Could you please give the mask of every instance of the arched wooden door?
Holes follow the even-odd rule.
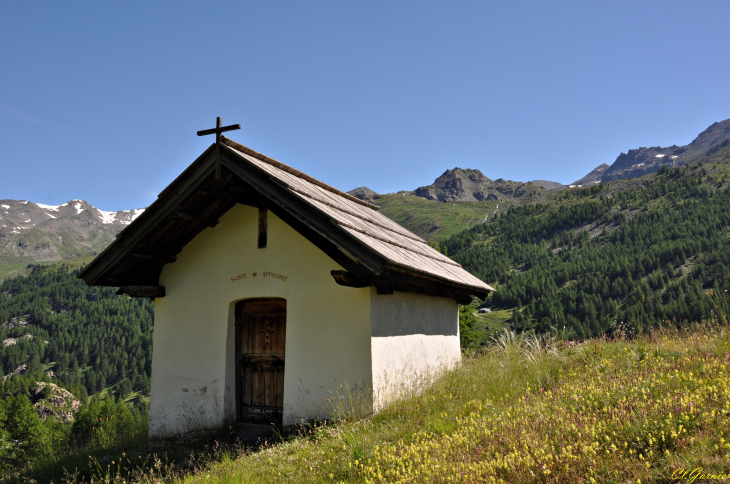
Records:
[[[282,427],[285,357],[286,313],[286,300],[281,298],[258,298],[241,301],[236,306],[236,370],[237,420],[244,423],[269,425],[273,424]]]

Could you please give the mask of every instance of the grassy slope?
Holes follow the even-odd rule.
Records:
[[[432,200],[427,200],[413,195],[387,194],[376,200],[383,214],[422,237],[427,239],[431,238],[438,239],[446,237],[482,221],[487,215],[493,213],[499,202],[472,202],[444,203]]]
[[[421,394],[396,402],[371,419],[320,428],[310,434],[258,452],[245,451],[214,463],[196,475],[181,476],[177,483],[270,482],[491,482],[492,478],[509,482],[649,482],[669,481],[678,468],[703,468],[706,473],[730,471],[730,359],[730,332],[697,326],[689,331],[662,330],[633,340],[593,341],[575,347],[554,341],[509,341],[465,362]]]
[[[6,279],[11,278],[22,275],[27,275],[30,271],[27,264],[9,264],[0,266],[0,284]]]
[[[0,265],[0,283],[7,279],[30,274],[31,268],[28,264],[22,263],[24,264],[14,264]],[[93,255],[77,259],[59,262],[41,262],[34,265],[47,265],[55,267],[66,267],[72,270],[77,268],[82,265],[91,262],[96,256]]]
[[[527,195],[505,201],[459,202],[441,202],[433,200],[428,200],[413,195],[391,194],[381,196],[377,201],[381,212],[385,215],[423,238],[439,240],[459,232],[476,224],[482,223],[488,214],[490,220],[494,215],[495,209],[501,212],[514,205],[546,200],[549,196],[542,190],[534,196]]]
[[[508,321],[511,316],[512,311],[508,310],[493,310],[492,312],[484,314],[480,314],[474,311],[474,315],[482,324],[483,326],[474,329],[485,332],[488,342],[501,330],[508,328],[509,324]]]
[[[382,213],[425,239],[441,240],[479,223],[489,214],[488,223],[494,216],[494,212],[499,205],[498,214],[510,207],[536,203],[553,203],[551,209],[540,216],[545,217],[565,206],[573,205],[586,200],[572,198],[567,200],[561,199],[570,189],[551,192],[540,190],[533,195],[511,198],[502,201],[466,202],[442,202],[420,198],[413,195],[400,193],[383,195],[376,202],[381,208]],[[709,177],[705,185],[715,188],[721,183],[726,186],[730,175],[730,148],[702,160]],[[619,191],[640,189],[657,174],[651,174],[640,178],[625,180],[617,180],[606,184],[607,190],[603,195],[608,196]],[[656,204],[669,203],[666,199],[652,201],[645,208],[649,210],[657,208]]]

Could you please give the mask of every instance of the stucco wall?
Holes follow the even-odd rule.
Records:
[[[458,304],[452,299],[397,292],[391,295],[378,295],[373,287],[371,291],[372,365],[374,401],[376,409],[394,398],[417,389],[421,386],[430,382],[433,377],[445,369],[451,368],[461,360],[458,319]]]
[[[258,209],[238,204],[222,217],[216,227],[206,229],[185,247],[175,263],[164,266],[159,282],[166,287],[166,297],[155,299],[155,316],[150,415],[150,435],[155,436],[216,427],[234,419],[235,414],[234,345],[234,305],[238,300],[256,297],[281,297],[287,300],[286,354],[284,396],[284,425],[297,423],[301,418],[330,416],[331,408],[326,401],[341,384],[372,386],[371,361],[371,301],[369,288],[356,289],[338,286],[329,273],[341,267],[272,213],[268,215],[268,247],[257,249]]]

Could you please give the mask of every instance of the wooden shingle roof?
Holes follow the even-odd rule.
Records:
[[[223,175],[219,181],[213,178],[213,163],[217,155],[217,147],[213,145],[173,182],[143,214],[118,235],[116,240],[78,275],[91,285],[134,286],[157,286],[162,265],[174,261],[175,255],[200,231],[216,223],[218,218],[236,203],[265,206],[324,251],[347,271],[332,271],[337,283],[356,287],[375,286],[382,293],[398,290],[453,297],[462,303],[468,302],[470,294],[484,299],[494,289],[466,271],[457,263],[430,247],[427,242],[378,212],[378,207],[365,202],[227,138],[221,137],[221,155]]]

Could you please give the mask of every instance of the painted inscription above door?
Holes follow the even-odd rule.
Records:
[[[276,279],[281,281],[286,282],[289,276],[267,271],[261,272],[255,271],[251,273],[243,273],[230,277],[231,282],[236,282],[241,280],[260,277]]]

